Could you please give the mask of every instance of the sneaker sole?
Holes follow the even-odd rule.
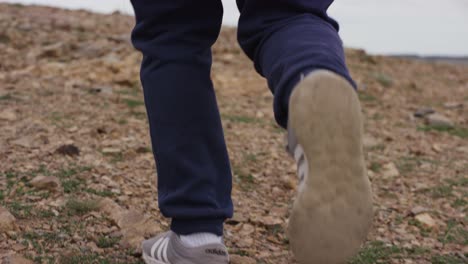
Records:
[[[142,257],[145,263],[148,264],[167,264],[167,263],[159,261],[151,257],[144,253],[143,253]]]
[[[359,99],[351,86],[346,80],[331,72],[321,70],[311,74],[301,81],[291,95],[290,104],[289,122],[299,143],[303,148],[309,165],[309,175],[302,190],[298,195],[294,203],[288,227],[289,237],[292,250],[297,260],[302,264],[324,263],[331,264],[343,263],[357,253],[361,244],[366,238],[372,222],[372,197],[370,183],[367,177],[362,148],[362,117]]]

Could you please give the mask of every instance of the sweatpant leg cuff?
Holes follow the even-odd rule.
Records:
[[[171,228],[172,231],[179,235],[189,235],[195,233],[210,233],[214,234],[218,236],[223,236],[223,229],[224,219],[172,219]]]

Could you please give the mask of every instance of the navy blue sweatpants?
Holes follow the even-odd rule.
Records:
[[[202,1],[188,0],[131,0],[136,14],[136,25],[132,35],[133,45],[143,53],[141,76],[158,174],[158,189],[159,205],[163,215],[172,219],[171,229],[178,234],[189,234],[199,232],[209,232],[219,235],[223,234],[223,221],[233,215],[231,195],[231,171],[219,113],[210,73],[212,61],[211,49],[220,31],[223,13],[222,0],[206,0]],[[253,61],[258,72],[265,77],[274,96],[274,112],[278,124],[287,128],[289,94],[302,76],[316,69],[326,69],[336,72],[353,83],[346,67],[342,43],[338,35],[338,24],[326,14],[332,0],[238,0],[237,4],[241,13],[238,29],[239,42],[244,51]]]

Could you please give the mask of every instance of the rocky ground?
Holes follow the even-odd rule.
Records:
[[[148,127],[138,76],[140,56],[129,44],[129,33],[133,25],[133,18],[119,14],[100,15],[82,11],[67,11],[49,8],[0,4],[0,259],[5,263],[140,263],[138,245],[141,240],[168,228],[168,221],[162,217],[157,207],[155,169],[148,136]],[[359,86],[365,117],[365,145],[369,175],[373,184],[375,203],[374,227],[360,254],[349,263],[467,263],[468,245],[467,216],[468,170],[468,66],[421,62],[398,58],[371,56],[362,51],[347,50],[348,63]],[[235,217],[226,223],[226,240],[234,263],[296,263],[288,249],[288,239],[284,234],[290,206],[297,184],[293,162],[284,151],[283,132],[274,122],[272,112],[272,98],[263,79],[255,73],[250,61],[242,54],[236,43],[234,29],[224,29],[214,50],[215,58],[213,73],[234,174],[233,196],[236,207]]]

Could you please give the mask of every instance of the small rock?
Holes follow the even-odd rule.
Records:
[[[427,213],[423,213],[418,215],[417,216],[416,214],[415,219],[422,224],[427,227],[432,228],[436,226],[436,223],[434,219]]]
[[[283,222],[283,220],[278,217],[268,216],[267,216],[260,218],[260,219],[259,223],[264,225],[267,226],[274,226],[281,225]]]
[[[39,55],[39,57],[44,58],[57,58],[62,56],[66,50],[67,47],[65,46],[63,42],[59,42],[43,47]]]
[[[15,240],[16,240],[17,234],[17,232],[13,231],[7,231],[6,233],[9,238]]]
[[[388,163],[382,166],[382,175],[384,179],[387,179],[394,178],[400,175],[398,170],[395,164],[393,163]]]
[[[36,177],[30,181],[30,184],[37,189],[44,190],[54,191],[58,189],[60,185],[60,181],[57,177],[51,176],[38,176]]]
[[[115,202],[112,199],[108,198],[104,198],[99,204],[99,206],[100,210],[107,214],[114,223],[118,223],[117,222],[119,218],[122,213],[123,209]]]
[[[438,153],[442,152],[442,150],[441,146],[437,144],[433,144],[432,146],[432,150],[433,150]]]
[[[242,214],[235,212],[233,218],[227,220],[226,223],[226,224],[231,225],[238,225],[239,223],[243,223],[248,221],[248,218],[247,218]]]
[[[103,154],[117,154],[121,152],[121,150],[117,148],[104,148],[102,151]]]
[[[281,177],[281,181],[286,189],[290,190],[294,190],[297,186],[297,177],[295,176],[285,175]]]
[[[118,188],[119,186],[119,184],[107,176],[102,176],[100,179],[102,183],[103,183],[108,187],[114,188]]]
[[[431,108],[427,107],[424,107],[419,109],[414,113],[414,116],[419,118],[423,118],[428,115],[436,113],[434,112],[436,111]]]
[[[17,252],[27,249],[27,247],[25,245],[21,244],[16,244],[12,246],[12,249],[16,252]]]
[[[463,103],[457,102],[447,102],[446,104],[445,102],[443,106],[448,109],[452,109],[463,108]]]
[[[15,224],[16,220],[14,216],[6,209],[0,206],[0,232],[6,232],[14,230],[16,228]]]
[[[237,255],[232,255],[230,256],[231,264],[255,264],[257,263],[255,259],[249,257]]]
[[[17,120],[17,116],[15,112],[13,110],[7,109],[1,112],[0,113],[0,120],[10,121],[14,121]]]
[[[88,244],[87,242],[87,247],[91,249],[92,251],[100,254],[104,252],[104,250],[98,247],[95,242],[89,242]]]
[[[63,145],[59,147],[56,151],[58,153],[62,155],[71,156],[77,156],[81,153],[80,152],[79,148],[72,144],[66,144],[68,145]]]
[[[414,216],[430,211],[428,209],[420,206],[417,206],[411,209],[411,214]]]
[[[253,246],[254,242],[255,241],[251,238],[249,237],[245,237],[241,239],[239,239],[236,243],[236,245],[241,248],[249,248]]]
[[[438,127],[445,127],[450,128],[454,126],[453,122],[451,120],[444,116],[440,114],[435,113],[435,114],[428,115],[426,118],[426,123],[431,126]]]

